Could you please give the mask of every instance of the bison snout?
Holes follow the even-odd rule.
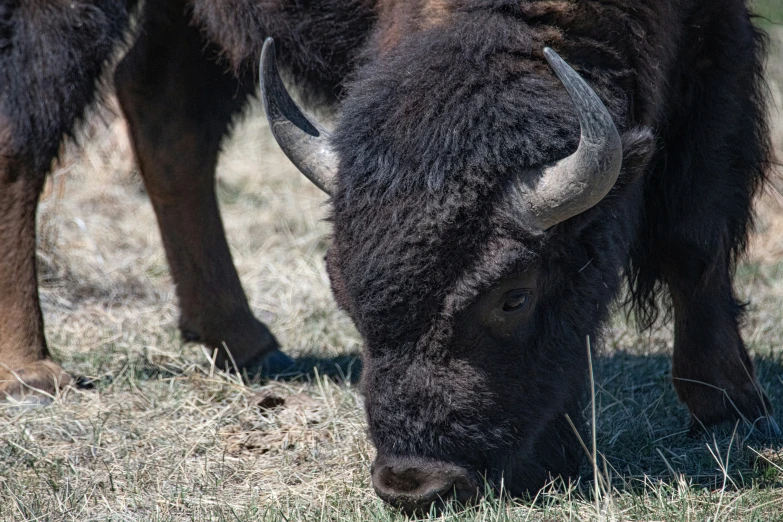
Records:
[[[409,513],[429,511],[431,504],[453,499],[464,505],[479,497],[479,490],[473,481],[468,471],[454,464],[412,457],[388,457],[378,455],[372,467],[372,481],[375,491],[384,501]]]

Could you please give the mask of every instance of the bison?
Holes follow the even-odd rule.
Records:
[[[579,443],[570,422],[580,431],[588,361],[587,339],[596,342],[625,277],[641,327],[654,323],[662,301],[675,323],[672,380],[696,427],[734,419],[763,420],[772,409],[756,378],[738,326],[744,309],[732,290],[732,272],[752,223],[751,202],[770,162],[762,76],[764,42],[743,0],[325,0],[317,2],[286,0],[161,0],[143,5],[134,43],[113,76],[147,189],[156,212],[180,303],[182,337],[218,347],[218,365],[250,366],[278,351],[273,335],[251,314],[229,255],[215,199],[213,174],[221,139],[255,87],[255,63],[266,37],[276,38],[265,43],[260,68],[264,101],[274,136],[297,167],[329,195],[334,236],[326,260],[335,300],[351,316],[364,340],[362,381],[370,436],[378,452],[371,472],[374,489],[387,502],[413,512],[451,495],[464,502],[478,496],[485,484],[517,495],[540,488],[551,475],[573,476],[579,466]],[[36,293],[33,225],[37,196],[62,134],[69,132],[93,97],[95,79],[123,31],[132,5],[116,1],[4,0],[0,5],[0,63],[5,87],[0,106],[0,242],[7,250],[0,266],[0,360],[7,373],[0,391],[13,395],[25,385],[48,388],[66,383],[68,376],[48,358]],[[276,57],[309,105],[339,109],[332,133],[301,111],[281,83]]]

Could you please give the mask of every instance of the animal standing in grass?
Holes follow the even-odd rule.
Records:
[[[336,301],[353,319],[365,341],[363,382],[370,435],[379,453],[372,469],[372,483],[382,499],[412,511],[453,493],[463,502],[480,494],[484,480],[513,494],[536,490],[552,475],[576,473],[581,451],[568,419],[580,425],[587,370],[586,338],[596,343],[625,274],[641,325],[649,326],[657,316],[656,296],[667,292],[675,323],[672,381],[697,426],[744,417],[752,421],[766,417],[771,407],[758,384],[737,324],[743,311],[732,290],[732,266],[742,252],[751,220],[751,200],[764,178],[769,155],[761,75],[764,46],[743,0],[504,1],[500,0],[355,0],[314,2],[193,0],[146,2],[136,41],[113,77],[146,185],[156,211],[181,305],[183,338],[219,347],[218,365],[230,363],[223,342],[239,366],[256,364],[278,348],[271,334],[250,312],[230,258],[215,201],[214,170],[221,138],[254,89],[254,64],[266,36],[276,37],[280,62],[312,104],[337,104],[339,116],[332,135],[302,113],[280,83],[272,42],[266,44],[262,66],[264,98],[273,133],[294,164],[330,195],[334,235],[326,260]],[[30,385],[48,388],[69,378],[48,358],[36,294],[34,223],[36,199],[60,139],[92,99],[95,78],[126,22],[128,6],[109,1],[95,3],[34,0],[0,3],[0,61],[3,76],[0,184],[0,242],[7,250],[0,267],[0,362],[7,369],[1,391],[14,394],[22,388],[10,371]]]

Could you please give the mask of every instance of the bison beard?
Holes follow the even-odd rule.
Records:
[[[273,336],[250,312],[227,247],[214,195],[214,169],[221,140],[253,89],[253,69],[265,37],[276,37],[281,64],[313,103],[339,104],[340,114],[332,137],[300,119],[292,126],[286,119],[304,118],[282,89],[265,84],[269,114],[293,140],[281,140],[290,156],[331,194],[334,240],[326,259],[335,298],[354,320],[365,341],[363,385],[370,435],[379,452],[372,471],[374,487],[384,499],[413,512],[453,492],[460,501],[475,497],[484,481],[517,495],[540,488],[549,475],[576,473],[580,451],[566,415],[581,427],[588,337],[596,342],[625,275],[642,325],[655,321],[659,293],[668,292],[675,322],[673,381],[696,426],[766,415],[770,407],[757,382],[737,325],[743,311],[732,291],[731,270],[746,241],[752,197],[763,180],[769,152],[760,75],[764,46],[742,0],[637,0],[565,2],[511,0],[405,1],[171,0],[145,3],[137,39],[114,76],[147,189],[155,207],[182,310],[183,337],[220,347],[225,340],[240,367],[253,365],[277,347]],[[11,246],[0,264],[0,364],[0,394],[18,391],[6,369],[36,387],[64,385],[69,378],[48,358],[35,286],[34,219],[38,192],[63,133],[68,133],[95,95],[94,82],[127,24],[129,6],[119,1],[61,3],[55,0],[0,1],[0,65],[6,86],[0,103],[0,244]],[[546,201],[536,181],[576,150],[581,135],[577,107],[542,55],[545,47],[554,48],[598,94],[621,138],[623,158],[616,184],[574,211],[548,221]],[[329,149],[331,169],[324,169],[307,150],[290,148],[293,142]],[[578,180],[576,193],[593,188],[562,167],[557,178]]]

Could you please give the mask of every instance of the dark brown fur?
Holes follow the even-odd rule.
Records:
[[[180,328],[186,340],[203,342],[218,349],[225,343],[234,358],[231,362],[224,349],[218,351],[217,364],[222,367],[245,367],[256,363],[278,346],[270,331],[252,315],[232,261],[219,213],[214,187],[214,172],[222,140],[235,114],[241,110],[255,83],[250,78],[238,78],[228,71],[227,64],[207,59],[218,56],[218,48],[205,43],[199,32],[185,17],[185,4],[180,2],[149,5],[144,14],[139,39],[118,67],[115,78],[119,100],[130,127],[133,144],[145,184],[157,216],[181,308]]]
[[[585,338],[596,341],[625,274],[631,283],[632,300],[644,326],[655,321],[659,294],[670,294],[675,324],[673,383],[696,423],[716,423],[742,415],[754,420],[769,411],[738,329],[742,308],[734,296],[730,273],[744,246],[751,221],[750,201],[764,177],[768,148],[761,75],[764,44],[742,0],[592,0],[588,1],[458,0],[325,0],[321,2],[172,0],[146,3],[138,40],[114,76],[144,178],[160,222],[181,305],[183,334],[218,347],[224,339],[240,364],[252,364],[277,346],[266,328],[251,315],[231,261],[215,203],[213,171],[223,134],[254,88],[254,70],[264,37],[277,38],[281,63],[312,103],[338,103],[341,110],[333,141],[341,161],[333,204],[334,242],[327,259],[336,300],[350,314],[365,340],[363,385],[371,437],[379,452],[373,480],[385,499],[411,509],[430,502],[424,477],[438,475],[437,487],[451,484],[464,495],[482,478],[515,494],[539,488],[550,474],[573,474],[580,450],[565,415],[579,423],[586,372]],[[120,3],[76,4],[73,12],[56,0],[6,1],[0,3],[0,63],[4,77],[13,86],[2,99],[4,161],[0,164],[0,237],[11,253],[1,266],[0,362],[44,375],[50,371],[35,290],[33,218],[39,185],[60,140],[94,97],[93,82],[127,20],[127,6]],[[507,198],[508,186],[522,169],[537,168],[572,153],[580,133],[573,103],[542,57],[543,47],[552,46],[596,89],[622,133],[625,156],[622,175],[612,192],[595,207],[543,233],[519,221]],[[531,288],[531,307],[502,334],[481,320],[487,294],[516,278]],[[70,90],[41,91],[48,73],[76,78]],[[399,492],[407,487],[425,492],[417,499]],[[72,30],[83,18],[88,33]]]
[[[157,215],[182,310],[180,325],[184,340],[203,342],[218,350],[216,362],[220,367],[257,367],[278,345],[272,334],[250,311],[229,252],[214,193],[214,170],[222,138],[256,86],[254,63],[265,35],[280,36],[293,77],[313,87],[306,92],[312,101],[333,102],[340,93],[342,79],[349,73],[375,14],[362,2],[315,3],[303,11],[310,14],[302,20],[297,6],[283,2],[208,2],[172,0],[146,3],[140,15],[136,40],[115,74],[118,97],[129,122],[133,144],[145,183]],[[10,251],[0,268],[0,289],[9,288],[0,299],[0,361],[8,370],[0,376],[0,394],[19,395],[32,384],[50,393],[69,377],[48,358],[35,278],[34,217],[38,193],[63,135],[69,134],[98,93],[96,81],[123,37],[134,1],[109,0],[89,3],[37,0],[26,2],[0,1],[0,68],[7,87],[0,102],[4,154],[0,169],[0,238]],[[277,364],[286,364],[285,358],[276,357]]]
[[[95,101],[97,80],[103,67],[122,38],[131,5],[113,0],[103,0],[94,2],[45,0],[5,0],[0,3],[0,82],[3,86],[0,96],[0,247],[3,251],[0,266],[0,399],[6,394],[21,394],[31,386],[50,392],[71,379],[57,365],[49,361],[38,297],[35,263],[35,216],[38,197],[48,170],[64,135],[72,132],[87,105]]]
[[[363,380],[370,433],[380,455],[373,482],[384,498],[405,507],[426,507],[433,495],[411,498],[399,484],[423,481],[441,462],[462,467],[478,482],[483,477],[513,493],[537,489],[551,473],[571,474],[578,462],[579,447],[565,416],[578,421],[586,373],[586,338],[596,344],[625,270],[641,318],[651,317],[664,284],[673,297],[676,333],[673,369],[674,384],[698,426],[740,417],[763,418],[770,406],[759,387],[738,328],[741,309],[731,287],[731,266],[745,244],[752,198],[763,178],[769,154],[760,74],[764,45],[741,1],[645,1],[525,2],[466,0],[452,2],[436,25],[406,25],[391,38],[375,38],[376,49],[348,88],[334,141],[340,158],[338,188],[333,198],[334,244],[327,259],[337,301],[351,314],[366,342]],[[626,157],[620,181],[608,196],[594,208],[542,234],[520,222],[506,203],[507,186],[521,169],[539,167],[570,154],[576,146],[579,128],[573,105],[541,55],[543,47],[552,46],[596,89],[623,136]],[[526,273],[534,291],[529,316],[502,334],[481,320],[482,298],[492,289]]]

